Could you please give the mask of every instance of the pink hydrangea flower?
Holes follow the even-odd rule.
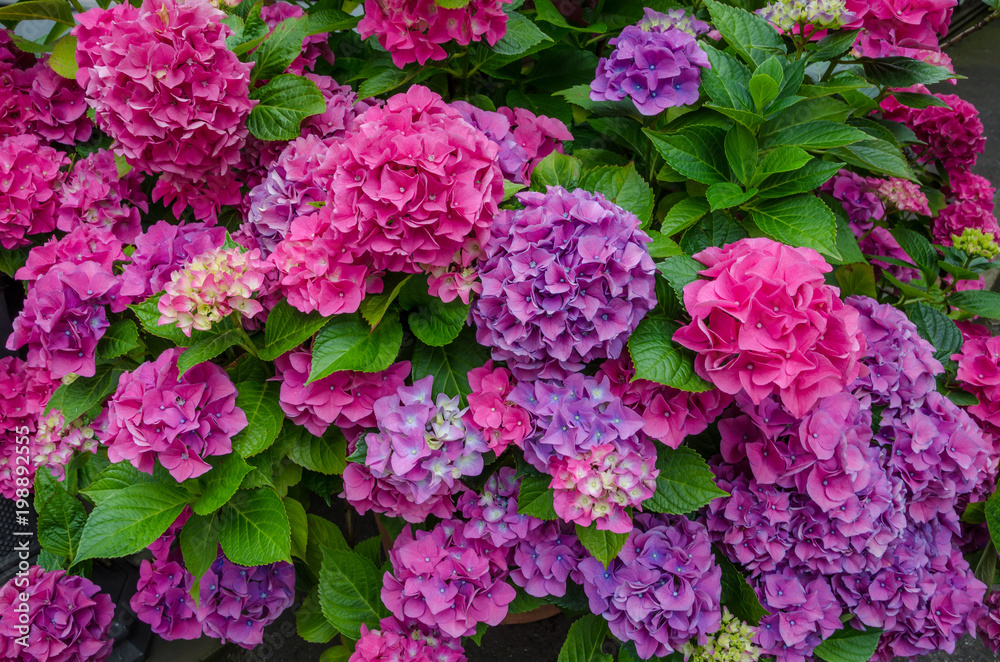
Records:
[[[846,0],[846,9],[855,15],[855,20],[844,27],[851,29],[862,28],[855,45],[855,51],[867,57],[880,57],[897,56],[918,57],[925,53],[929,55],[939,50],[938,36],[946,35],[953,9],[957,4],[957,0]]]
[[[932,236],[934,243],[949,246],[953,245],[955,238],[960,237],[966,228],[980,229],[983,233],[992,234],[995,238],[1000,237],[1000,226],[992,210],[992,201],[988,207],[973,199],[953,202],[942,209],[934,220],[932,230]]]
[[[514,387],[510,371],[501,367],[494,367],[492,361],[488,361],[484,366],[471,370],[468,375],[471,391],[468,397],[469,408],[465,418],[466,424],[480,431],[489,444],[491,450],[499,455],[511,444],[520,445],[525,436],[531,431],[531,422],[525,410],[507,399]]]
[[[139,211],[148,212],[148,200],[140,189],[141,175],[134,169],[120,179],[112,151],[101,149],[82,159],[76,161],[59,190],[59,204],[57,220],[57,228],[67,232],[82,224],[93,225],[108,229],[122,242],[132,243],[142,231]]]
[[[996,190],[986,178],[966,170],[956,170],[948,172],[948,186],[943,187],[943,191],[948,199],[963,202],[973,202],[980,206],[985,208],[992,212],[995,205]]]
[[[413,61],[423,65],[429,60],[443,60],[448,55],[441,45],[453,41],[462,46],[485,39],[493,47],[506,33],[507,17],[502,7],[512,0],[472,0],[458,9],[446,9],[432,0],[365,0],[364,16],[358,26],[358,32],[363,40],[375,35],[380,45],[391,54],[395,65],[400,68]]]
[[[154,362],[146,362],[133,371],[122,376],[109,404],[108,455],[112,462],[128,461],[144,473],[152,473],[156,459],[178,482],[202,475],[212,467],[203,458],[231,453],[231,437],[247,426],[246,414],[234,404],[237,392],[229,377],[221,367],[209,362],[200,363],[178,378],[177,359],[184,350],[174,348],[162,353]]]
[[[305,37],[302,43],[302,51],[288,67],[286,72],[302,76],[306,70],[312,70],[315,66],[317,61],[321,58],[330,64],[334,64],[334,56],[327,42],[328,36],[325,32]],[[278,25],[287,19],[299,18],[305,16],[305,12],[297,5],[279,0],[280,1],[261,7],[260,16],[269,29],[271,34]]]
[[[86,142],[92,134],[93,122],[86,116],[87,106],[83,89],[73,80],[67,79],[56,73],[49,65],[49,56],[45,55],[31,68],[23,72],[23,82],[31,108],[32,127],[35,133],[50,141],[71,145],[77,142]]]
[[[898,211],[909,212],[925,216],[930,216],[931,212],[926,194],[921,191],[918,184],[898,178],[890,178],[882,180],[873,180],[877,182],[875,189],[882,198],[893,205]]]
[[[418,622],[401,622],[395,617],[389,617],[381,620],[377,630],[369,629],[366,624],[361,624],[361,637],[347,662],[386,662],[390,660],[421,662],[467,662],[461,640],[440,634],[436,629],[430,628]]]
[[[21,71],[31,66],[35,58],[16,47],[5,29],[0,29],[0,139],[23,134],[27,132],[32,113],[31,104],[27,92],[24,88]]]
[[[178,2],[171,0],[145,0],[139,8],[126,3],[106,9],[95,8],[77,16],[79,24],[71,33],[78,38],[77,57],[80,67],[76,76],[95,112],[98,126],[114,139],[114,149],[138,169],[151,174],[164,173],[154,189],[153,197],[173,204],[176,216],[190,203],[198,219],[214,219],[221,205],[239,202],[239,184],[229,173],[238,164],[248,131],[244,123],[253,105],[249,98],[250,64],[241,62],[224,42],[231,30],[221,22],[226,15],[205,0]],[[176,99],[188,100],[178,106]]]
[[[98,445],[97,433],[82,417],[70,422],[65,421],[61,411],[54,409],[39,419],[33,447],[33,456],[30,461],[36,467],[47,466],[56,479],[62,481],[65,477],[65,468],[76,451],[96,453]]]
[[[984,129],[977,110],[972,104],[955,95],[934,94],[947,104],[948,108],[932,106],[922,109],[914,109],[899,103],[893,96],[887,96],[881,103],[883,118],[903,123],[909,127],[924,144],[912,147],[921,161],[928,162],[939,160],[947,171],[966,170],[975,165],[978,154],[984,153],[985,145]],[[918,85],[905,91],[929,93],[925,87]]]
[[[0,591],[0,658],[22,662],[104,662],[111,653],[113,642],[110,632],[115,606],[111,598],[96,585],[84,577],[68,574],[63,570],[48,572],[36,564],[21,578],[15,577],[8,581]],[[26,635],[28,644],[25,648],[19,642]],[[27,611],[23,612],[17,608],[26,603]],[[27,622],[21,620],[21,613],[27,614]],[[21,595],[27,595],[27,603],[22,602]]]
[[[41,278],[53,268],[62,264],[73,264],[78,265],[88,262],[96,262],[107,274],[112,274],[115,262],[128,260],[123,251],[123,243],[108,230],[96,225],[80,225],[61,238],[54,236],[43,245],[32,248],[24,265],[14,274],[17,280],[34,282]]]
[[[401,361],[380,372],[368,373],[353,371],[337,371],[322,379],[307,384],[312,362],[312,353],[302,350],[295,350],[275,358],[275,380],[282,382],[278,401],[291,422],[303,426],[316,436],[323,436],[330,424],[340,427],[348,437],[353,437],[364,428],[373,428],[378,423],[374,411],[376,401],[384,397],[394,395],[410,372],[410,361]]]
[[[1000,336],[992,337],[980,335],[966,339],[960,353],[951,357],[958,362],[957,378],[965,390],[977,396],[979,404],[968,407],[968,411],[978,419],[1000,429]]]
[[[984,604],[988,609],[980,619],[978,624],[980,640],[994,653],[1000,653],[1000,591],[992,591],[986,598]]]
[[[408,525],[396,539],[389,553],[392,569],[383,577],[382,601],[398,619],[409,618],[453,638],[474,635],[478,624],[497,625],[506,617],[509,603],[516,597],[515,589],[507,583],[508,569],[505,552],[482,539],[469,539],[464,536],[462,522],[445,519],[429,531],[412,532]]]
[[[842,304],[838,289],[825,284],[823,274],[832,269],[814,250],[783,245],[764,237],[741,240],[722,248],[708,247],[694,257],[707,267],[700,274],[706,277],[684,287],[684,305],[694,320],[674,333],[675,341],[697,352],[695,363],[697,373],[730,395],[745,391],[756,404],[774,392],[794,416],[803,415],[820,398],[837,393],[857,377],[861,369],[858,360],[865,350],[865,340],[859,329],[857,311]]]
[[[69,163],[69,159],[63,154],[41,143],[37,136],[28,134],[9,137],[0,141],[0,245],[9,250],[30,244],[29,235],[52,232],[56,228],[55,216],[57,212],[59,186],[64,176],[60,169]]]
[[[771,613],[762,619],[755,640],[767,655],[773,655],[781,662],[804,662],[811,658],[812,652],[822,641],[843,627],[840,617],[843,610],[826,579],[822,577],[814,578],[804,573],[800,575],[787,568],[779,572],[769,573],[762,578],[758,592],[762,603]]]
[[[472,267],[452,267],[429,267],[428,289],[431,296],[436,296],[446,303],[459,299],[465,304],[470,304],[473,294],[482,294],[482,285],[478,277],[478,272]]]
[[[36,457],[36,434],[42,414],[51,395],[59,385],[59,381],[53,381],[46,369],[31,368],[18,357],[9,356],[0,358],[0,418],[8,432],[6,442],[0,445],[0,493],[7,499],[15,499],[20,491],[22,495],[32,491],[37,464],[32,461],[25,465],[24,452],[18,448],[25,445],[28,458]],[[25,444],[16,443],[22,437]]]
[[[260,253],[257,249],[247,252],[235,248],[210,251],[194,258],[181,269],[173,272],[158,303],[158,309],[161,315],[158,321],[159,325],[177,325],[189,338],[192,330],[210,331],[211,327],[237,310],[242,317],[251,318],[264,311],[263,306],[252,297],[263,287],[268,271],[274,267],[260,258]]]

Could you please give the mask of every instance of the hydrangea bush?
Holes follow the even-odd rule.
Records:
[[[1000,252],[993,186],[971,170],[986,146],[975,107],[937,88],[957,75],[940,46],[956,1],[776,0],[772,3],[552,0],[410,0],[322,1],[102,0],[89,12],[66,0],[28,0],[0,9],[5,26],[46,16],[56,24],[42,42],[0,31],[0,262],[7,289],[24,294],[0,367],[0,492],[20,509],[36,509],[42,554],[0,590],[0,658],[47,662],[104,661],[111,652],[112,600],[87,578],[93,560],[135,556],[140,570],[130,609],[162,639],[214,638],[250,649],[262,643],[266,627],[291,607],[301,637],[330,647],[323,659],[462,662],[488,629],[526,612],[557,607],[573,620],[559,661],[884,662],[953,648],[967,634],[1000,647],[1000,594],[994,591],[1000,534],[1000,344],[989,321],[1000,319],[1000,294],[985,291],[983,275]],[[382,536],[356,541],[354,522],[376,519]]]

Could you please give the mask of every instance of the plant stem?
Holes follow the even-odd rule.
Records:
[[[971,34],[981,29],[999,17],[1000,17],[1000,12],[995,11],[980,21],[947,41],[941,45],[941,51],[957,44]]]

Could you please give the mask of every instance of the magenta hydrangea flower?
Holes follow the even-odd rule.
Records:
[[[251,649],[262,643],[264,629],[278,618],[282,612],[293,604],[295,592],[295,570],[293,565],[283,561],[261,566],[245,567],[233,563],[220,552],[216,560],[201,581],[207,596],[203,597],[201,607],[204,611],[203,626],[205,635]]]
[[[868,374],[860,376],[850,387],[853,392],[864,400],[877,405],[887,405],[898,409],[904,404],[920,405],[926,396],[937,388],[935,377],[945,371],[934,355],[934,347],[919,336],[916,326],[898,309],[888,304],[880,304],[873,299],[856,295],[848,298],[845,302],[860,313],[859,326],[867,342],[867,350],[860,362],[868,368]]]
[[[305,37],[302,43],[302,51],[288,67],[285,72],[303,76],[306,70],[312,71],[320,57],[330,64],[334,64],[334,56],[327,42],[328,36],[325,32]],[[271,34],[278,25],[287,19],[301,18],[306,13],[297,5],[279,0],[271,5],[263,6],[260,11],[260,16],[269,29]]]
[[[35,282],[55,267],[62,264],[71,265],[80,265],[86,262],[96,262],[107,274],[112,274],[115,261],[128,261],[123,251],[123,243],[106,229],[95,225],[80,225],[61,238],[53,236],[43,245],[32,248],[24,265],[14,274],[17,280]]]
[[[49,64],[49,55],[41,56],[35,65],[23,72],[23,85],[26,91],[31,110],[32,130],[47,140],[70,145],[80,142],[86,142],[92,134],[93,122],[86,116],[87,106],[83,89],[74,81],[63,77],[55,72]]]
[[[96,347],[109,324],[104,306],[113,300],[120,286],[118,279],[96,262],[88,261],[79,264],[61,263],[53,267],[32,286],[25,301],[24,308],[13,323],[13,332],[7,341],[7,348],[13,350],[27,345],[27,361],[30,366],[47,369],[55,380],[74,373],[84,377],[94,376],[96,370],[95,355]]]
[[[394,364],[384,371],[371,373],[352,371],[337,371],[322,379],[307,384],[312,362],[312,353],[304,350],[295,350],[275,358],[275,380],[281,382],[279,401],[284,413],[293,422],[304,427],[316,436],[323,436],[330,424],[340,427],[348,437],[355,437],[362,429],[376,427],[375,401],[396,394],[410,372],[410,362],[404,361]]]
[[[603,362],[597,374],[598,378],[607,377],[613,394],[621,399],[624,405],[640,414],[644,421],[642,430],[645,435],[676,449],[687,436],[702,433],[718,417],[733,400],[732,396],[716,389],[703,392],[686,392],[643,379],[635,379],[635,371],[630,357],[624,352],[618,359]]]
[[[62,153],[41,143],[37,136],[27,134],[13,136],[0,140],[0,245],[9,250],[28,245],[32,242],[27,236],[52,232],[56,228],[55,217],[58,207],[58,188],[65,174],[59,169],[69,163],[69,159]]]
[[[846,27],[853,29],[862,28],[855,45],[855,52],[867,57],[905,56],[929,61],[934,64],[948,64],[948,60],[941,61],[937,36],[946,34],[953,9],[957,4],[957,0],[846,0],[846,6],[858,18]]]
[[[0,658],[25,662],[104,662],[111,653],[113,642],[109,634],[115,609],[113,600],[85,577],[68,574],[63,570],[49,572],[36,565],[30,568],[24,577],[10,579],[0,591]],[[27,622],[21,620],[22,611],[17,608],[22,604],[21,595],[27,595]],[[19,642],[26,635],[28,645],[23,648]]]
[[[161,354],[155,361],[144,363],[132,372],[123,374],[109,403],[108,456],[112,462],[128,461],[141,471],[152,474],[156,459],[178,482],[200,476],[212,468],[204,458],[231,453],[231,438],[248,425],[246,415],[235,403],[237,391],[229,377],[221,367],[209,362],[199,363],[178,378],[177,360],[184,350],[173,348]]]
[[[254,297],[261,289],[273,265],[261,259],[259,249],[245,252],[238,248],[211,250],[195,257],[182,268],[173,272],[158,303],[159,325],[175,325],[190,338],[192,330],[209,331],[212,326],[236,311],[243,317],[252,318],[265,310]]]
[[[0,29],[0,139],[21,135],[27,132],[32,113],[31,105],[27,92],[24,88],[21,72],[32,65],[34,59],[32,55],[25,53],[16,47],[5,29]]]
[[[757,592],[763,606],[772,613],[761,619],[755,640],[766,655],[774,655],[778,662],[805,662],[811,659],[813,650],[825,639],[843,627],[840,618],[842,610],[827,580],[822,577],[811,577],[807,574],[799,574],[788,568],[762,576]]]
[[[81,417],[66,423],[61,411],[54,409],[46,415],[39,417],[33,448],[31,462],[35,467],[47,466],[55,478],[61,481],[65,479],[65,467],[70,461],[76,451],[95,453],[99,444],[96,431]]]
[[[214,219],[221,205],[239,201],[239,184],[229,172],[239,164],[247,133],[245,121],[254,103],[249,100],[250,64],[241,62],[224,44],[231,30],[221,22],[226,15],[206,1],[145,0],[139,8],[124,4],[105,9],[95,8],[78,15],[79,24],[71,33],[77,37],[78,82],[83,86],[100,128],[114,139],[114,149],[138,169],[151,174],[163,173],[152,195],[173,206],[177,217],[189,203],[198,219]],[[178,107],[174,99],[188,100]]]
[[[511,0],[473,0],[456,9],[448,9],[431,0],[364,0],[364,17],[358,25],[358,32],[363,40],[375,35],[381,46],[391,54],[394,64],[401,69],[413,61],[423,65],[429,60],[443,60],[448,56],[442,45],[452,41],[462,46],[485,39],[490,46],[495,45],[506,33],[507,18],[502,5],[510,4]]]
[[[37,456],[36,432],[42,415],[49,399],[59,385],[58,381],[53,381],[46,369],[31,368],[18,357],[10,356],[0,358],[0,417],[9,432],[7,441],[0,445],[0,493],[7,499],[17,498],[18,493],[24,494],[32,492],[34,476],[38,466],[32,461],[26,466],[23,459],[19,460],[19,446],[27,446],[29,458]],[[27,444],[16,443],[18,437],[27,437]]]
[[[369,510],[401,517],[410,522],[421,522],[430,514],[448,518],[454,510],[453,496],[464,489],[459,477],[479,475],[484,467],[482,455],[489,449],[479,433],[467,428],[463,420],[466,410],[459,407],[459,398],[440,394],[434,399],[432,395],[433,376],[427,376],[410,386],[401,386],[391,395],[376,400],[373,407],[379,432],[367,434],[364,439],[367,447],[364,464],[349,463],[344,473],[344,497],[362,514]]]
[[[531,192],[517,195],[525,209],[500,213],[486,249],[487,260],[479,266],[484,293],[471,309],[479,343],[492,347],[493,359],[506,361],[515,378],[563,378],[593,359],[618,358],[629,335],[655,303],[654,265],[646,246],[650,238],[640,229],[638,218],[600,195],[578,189],[570,192],[560,187],[548,187],[547,193]]]
[[[417,273],[433,267],[469,266],[487,240],[503,194],[503,177],[497,159],[499,148],[431,90],[418,85],[390,98],[383,107],[373,106],[357,119],[355,131],[330,146],[322,169],[330,174],[327,204],[333,228],[342,235],[344,243],[368,254],[366,260],[376,269]]]
[[[202,619],[206,608],[205,600],[209,592],[207,583],[201,585],[200,606],[196,604],[190,593],[195,578],[180,562],[179,557],[173,560],[154,558],[153,562],[143,559],[139,569],[140,574],[135,593],[130,600],[130,606],[140,620],[150,625],[153,632],[166,640],[191,640],[200,638],[203,634]]]
[[[907,180],[896,178],[875,180],[875,190],[883,200],[890,203],[900,212],[909,212],[925,216],[931,216],[931,212],[926,194],[921,191],[919,185]]]
[[[747,393],[755,404],[774,392],[795,417],[807,412],[819,398],[835,394],[856,379],[862,367],[858,361],[865,351],[865,340],[859,329],[859,312],[840,301],[838,289],[824,284],[824,274],[832,269],[814,250],[787,246],[766,238],[743,239],[723,248],[709,247],[694,256],[707,268],[699,273],[709,280],[700,279],[684,287],[684,305],[694,320],[674,333],[674,341],[696,352],[695,365],[697,373],[728,394]]]
[[[643,423],[641,416],[626,407],[612,394],[607,379],[599,380],[576,373],[561,381],[548,381],[520,382],[510,394],[510,400],[530,413],[533,430],[521,443],[525,459],[539,471],[549,473],[553,460],[575,458],[597,446],[631,439],[641,430]]]
[[[485,365],[469,371],[468,376],[471,392],[468,396],[469,407],[465,419],[466,425],[482,433],[492,451],[499,455],[511,444],[520,445],[524,438],[531,431],[531,422],[526,411],[508,399],[514,385],[510,371],[501,367],[494,367],[492,361],[488,361]]]
[[[574,525],[559,521],[547,521],[529,529],[527,535],[518,541],[511,557],[512,561],[517,567],[512,569],[510,575],[512,581],[530,595],[537,597],[563,597],[566,593],[568,579],[581,585],[585,578],[578,567],[584,558],[589,558],[589,554],[576,536]]]
[[[502,107],[495,112],[480,109],[464,101],[458,100],[449,104],[469,123],[481,131],[500,148],[499,163],[504,176],[514,183],[528,184],[530,180],[530,174],[539,162],[554,151],[563,152],[561,141],[571,141],[573,137],[562,121],[544,116],[537,116],[526,109]]]
[[[429,294],[439,298],[446,303],[459,299],[465,304],[470,304],[473,294],[481,294],[482,286],[478,278],[478,272],[472,267],[459,267],[452,265],[448,267],[429,267],[428,272],[428,286]]]
[[[708,534],[703,525],[680,516],[655,516],[646,514],[636,516],[636,525],[618,555],[607,567],[591,556],[578,565],[584,576],[584,587],[592,611],[608,620],[612,634],[621,641],[634,641],[639,658],[665,657],[690,641],[705,645],[708,635],[718,630],[721,624],[721,570],[714,559]]]
[[[449,662],[467,662],[460,639],[444,636],[436,630],[415,621],[404,623],[392,616],[381,620],[377,630],[370,630],[365,623],[361,625],[361,636],[347,662],[386,662],[392,660],[404,661]]]
[[[81,224],[98,226],[109,230],[122,242],[133,243],[142,231],[139,211],[148,212],[148,200],[140,189],[141,175],[134,169],[120,179],[112,151],[101,149],[74,163],[59,191],[59,206],[56,222],[58,229],[69,232]]]
[[[996,238],[1000,237],[1000,226],[992,210],[992,200],[989,206],[984,205],[974,199],[969,200],[958,200],[948,205],[939,212],[933,223],[932,230],[932,238],[935,243],[947,246],[952,246],[956,238],[962,235],[963,231],[967,228],[977,229]]]
[[[468,539],[463,533],[464,523],[454,520],[444,520],[430,530],[413,532],[406,526],[394,542],[389,554],[392,570],[383,576],[382,601],[399,620],[409,618],[454,638],[473,635],[479,623],[496,626],[506,617],[509,603],[516,597],[515,589],[505,581],[508,575],[506,552],[481,539]]]
[[[826,182],[820,187],[821,191],[829,194],[841,203],[851,223],[866,230],[872,227],[873,221],[882,219],[885,215],[885,207],[877,192],[880,180],[864,177],[842,168],[835,176]]]
[[[1000,428],[1000,338],[981,334],[965,339],[960,353],[951,357],[958,362],[957,378],[965,390],[978,397],[979,403],[968,408],[969,414],[995,428]]]
[[[680,27],[673,27],[674,21],[665,16],[661,19],[647,9],[647,15],[638,25],[628,26],[607,43],[615,48],[609,56],[600,60],[591,88],[590,98],[595,101],[621,101],[629,97],[641,114],[649,116],[656,115],[671,107],[691,105],[698,102],[701,70],[711,68],[707,55],[698,43],[694,35]]]
[[[991,591],[985,600],[984,605],[987,609],[985,613],[980,619],[978,623],[979,639],[994,653],[1000,653],[1000,591]]]
[[[466,539],[486,539],[495,547],[511,547],[527,537],[531,530],[542,524],[541,520],[517,512],[517,498],[520,482],[513,467],[502,467],[490,476],[480,495],[470,490],[463,492],[458,499],[458,508],[466,522],[462,531]]]
[[[977,110],[972,104],[955,95],[934,94],[949,107],[929,106],[923,109],[914,109],[900,103],[890,94],[881,103],[882,116],[886,119],[903,123],[912,130],[924,144],[912,147],[922,162],[940,161],[947,171],[966,170],[975,165],[978,154],[983,153],[985,146],[984,129]],[[918,85],[906,90],[929,94],[925,87]]]
[[[990,211],[994,210],[996,191],[988,179],[967,170],[955,170],[948,173],[948,184],[942,189],[948,199],[956,201],[969,201],[974,202]]]

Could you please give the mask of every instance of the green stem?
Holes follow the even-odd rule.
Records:
[[[820,79],[820,82],[826,82],[832,75],[836,68],[840,63],[840,59],[833,59],[829,64],[827,69]]]
[[[81,13],[85,12],[85,9],[79,1],[80,0],[69,0],[77,13]]]

